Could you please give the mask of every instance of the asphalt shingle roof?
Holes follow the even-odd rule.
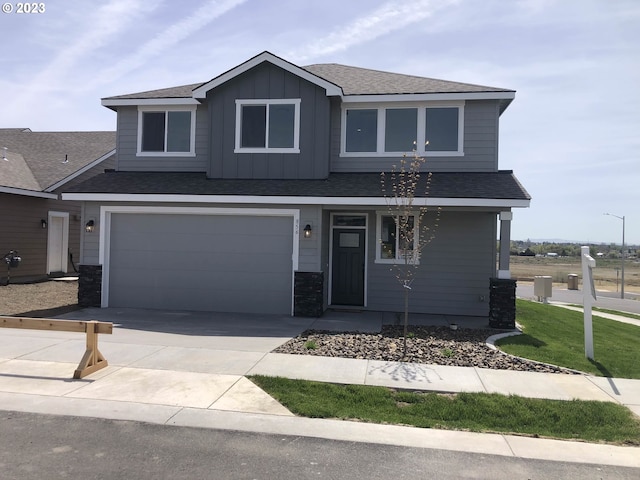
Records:
[[[15,188],[33,191],[42,191],[71,175],[114,149],[116,144],[114,132],[33,132],[28,129],[0,129],[0,186]],[[3,147],[7,147],[7,161],[2,161]]]
[[[327,179],[315,180],[225,179],[208,179],[204,173],[174,172],[108,172],[96,176],[67,190],[66,193],[141,194],[195,195],[278,196],[323,197],[382,197],[380,174],[374,173],[332,173]],[[432,174],[431,185],[428,196],[436,198],[464,198],[529,200],[530,196],[510,170],[497,172],[437,172]],[[417,188],[417,192],[424,192],[427,175],[423,174],[421,179],[422,185]]]
[[[408,94],[439,93],[502,92],[508,92],[512,90],[436,79],[387,72],[332,63],[310,65],[303,68],[311,73],[335,84],[342,88],[345,95]]]
[[[344,95],[418,94],[443,93],[513,92],[513,90],[478,85],[374,70],[338,64],[331,63],[329,64],[318,64],[301,67],[305,70],[342,88]],[[129,94],[109,97],[102,100],[147,99],[170,98],[191,98],[194,89],[202,85],[206,82]]]

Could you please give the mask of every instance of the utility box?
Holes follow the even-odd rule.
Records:
[[[576,274],[568,274],[568,282],[567,280],[568,286],[568,290],[578,290],[578,275]]]
[[[539,298],[537,300],[547,304],[547,299],[552,296],[552,276],[534,276],[534,295]]]

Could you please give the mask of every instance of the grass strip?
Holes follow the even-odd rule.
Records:
[[[611,314],[629,318],[634,319],[640,320],[640,315],[632,313],[598,307],[592,307],[592,312],[598,312]],[[582,309],[584,305],[578,304],[569,304],[569,306],[580,308]]]
[[[586,372],[599,376],[638,379],[640,375],[640,327],[595,316],[593,318],[594,361],[588,360],[584,352],[584,332],[583,313],[549,305],[518,299],[516,319],[523,328],[523,335],[510,337],[499,340],[495,344],[503,351],[518,356]]]
[[[373,423],[407,425],[418,427],[481,432],[510,433],[552,438],[635,445],[640,445],[640,423],[627,408],[614,403],[591,401],[568,401],[533,399],[495,394],[477,393],[461,393],[454,395],[401,391],[381,387],[357,385],[342,385],[264,376],[249,376],[252,381],[297,415],[314,418],[352,419]]]

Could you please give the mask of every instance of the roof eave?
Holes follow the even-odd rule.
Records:
[[[17,195],[49,199],[57,199],[58,195],[57,194],[39,191],[36,191],[4,186],[0,186],[0,193],[14,194]]]
[[[502,103],[506,102],[505,106],[501,109],[501,113],[515,97],[515,91],[498,91],[490,92],[451,92],[429,93],[393,94],[378,94],[344,95],[342,99],[344,103],[374,103],[387,102],[410,101],[426,101],[461,100],[498,100]]]
[[[104,99],[101,101],[102,105],[116,111],[116,107],[129,106],[142,106],[165,105],[197,105],[201,103],[197,100],[189,97],[179,97],[181,98],[172,97],[170,98],[141,98],[137,99],[133,98],[121,99]]]
[[[170,194],[122,194],[100,193],[62,193],[62,200],[109,202],[190,203],[201,203],[272,204],[323,205],[387,206],[387,199],[383,197],[335,197],[271,196],[211,195]],[[425,197],[414,199],[414,206],[419,207],[473,207],[496,208],[528,208],[530,204],[530,199],[469,198],[446,198]]]

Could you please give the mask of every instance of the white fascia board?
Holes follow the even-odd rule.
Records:
[[[338,206],[388,206],[388,200],[383,197],[312,197],[290,196],[249,196],[227,195],[182,195],[148,194],[116,194],[94,193],[62,193],[62,200],[104,202],[193,203],[220,204],[260,204],[283,205],[315,205]],[[528,208],[530,200],[504,199],[447,198],[427,198],[414,198],[413,203],[416,207],[427,206],[456,207]]]
[[[342,89],[338,86],[319,77],[268,52],[264,52],[257,56],[217,77],[197,88],[193,92],[193,97],[197,99],[205,99],[208,91],[226,82],[247,71],[265,61],[267,61],[285,70],[318,86],[325,89],[327,96],[342,96]]]
[[[199,105],[200,102],[192,98],[153,98],[151,99],[102,99],[101,104],[106,107],[131,106],[151,106],[155,105],[159,106],[178,105]]]
[[[413,94],[368,95],[346,95],[342,97],[343,104],[356,103],[368,103],[399,102],[403,101],[412,102],[460,100],[513,100],[516,92],[508,91],[506,92],[479,92],[457,93],[435,93]]]
[[[34,191],[16,188],[0,186],[0,193],[14,194],[17,195],[33,197],[51,199],[57,199],[59,195],[45,192]]]
[[[90,163],[84,167],[65,178],[54,184],[45,189],[45,192],[51,192],[64,185],[92,168],[97,165],[116,154],[116,150],[114,149],[109,152],[95,160]]]

